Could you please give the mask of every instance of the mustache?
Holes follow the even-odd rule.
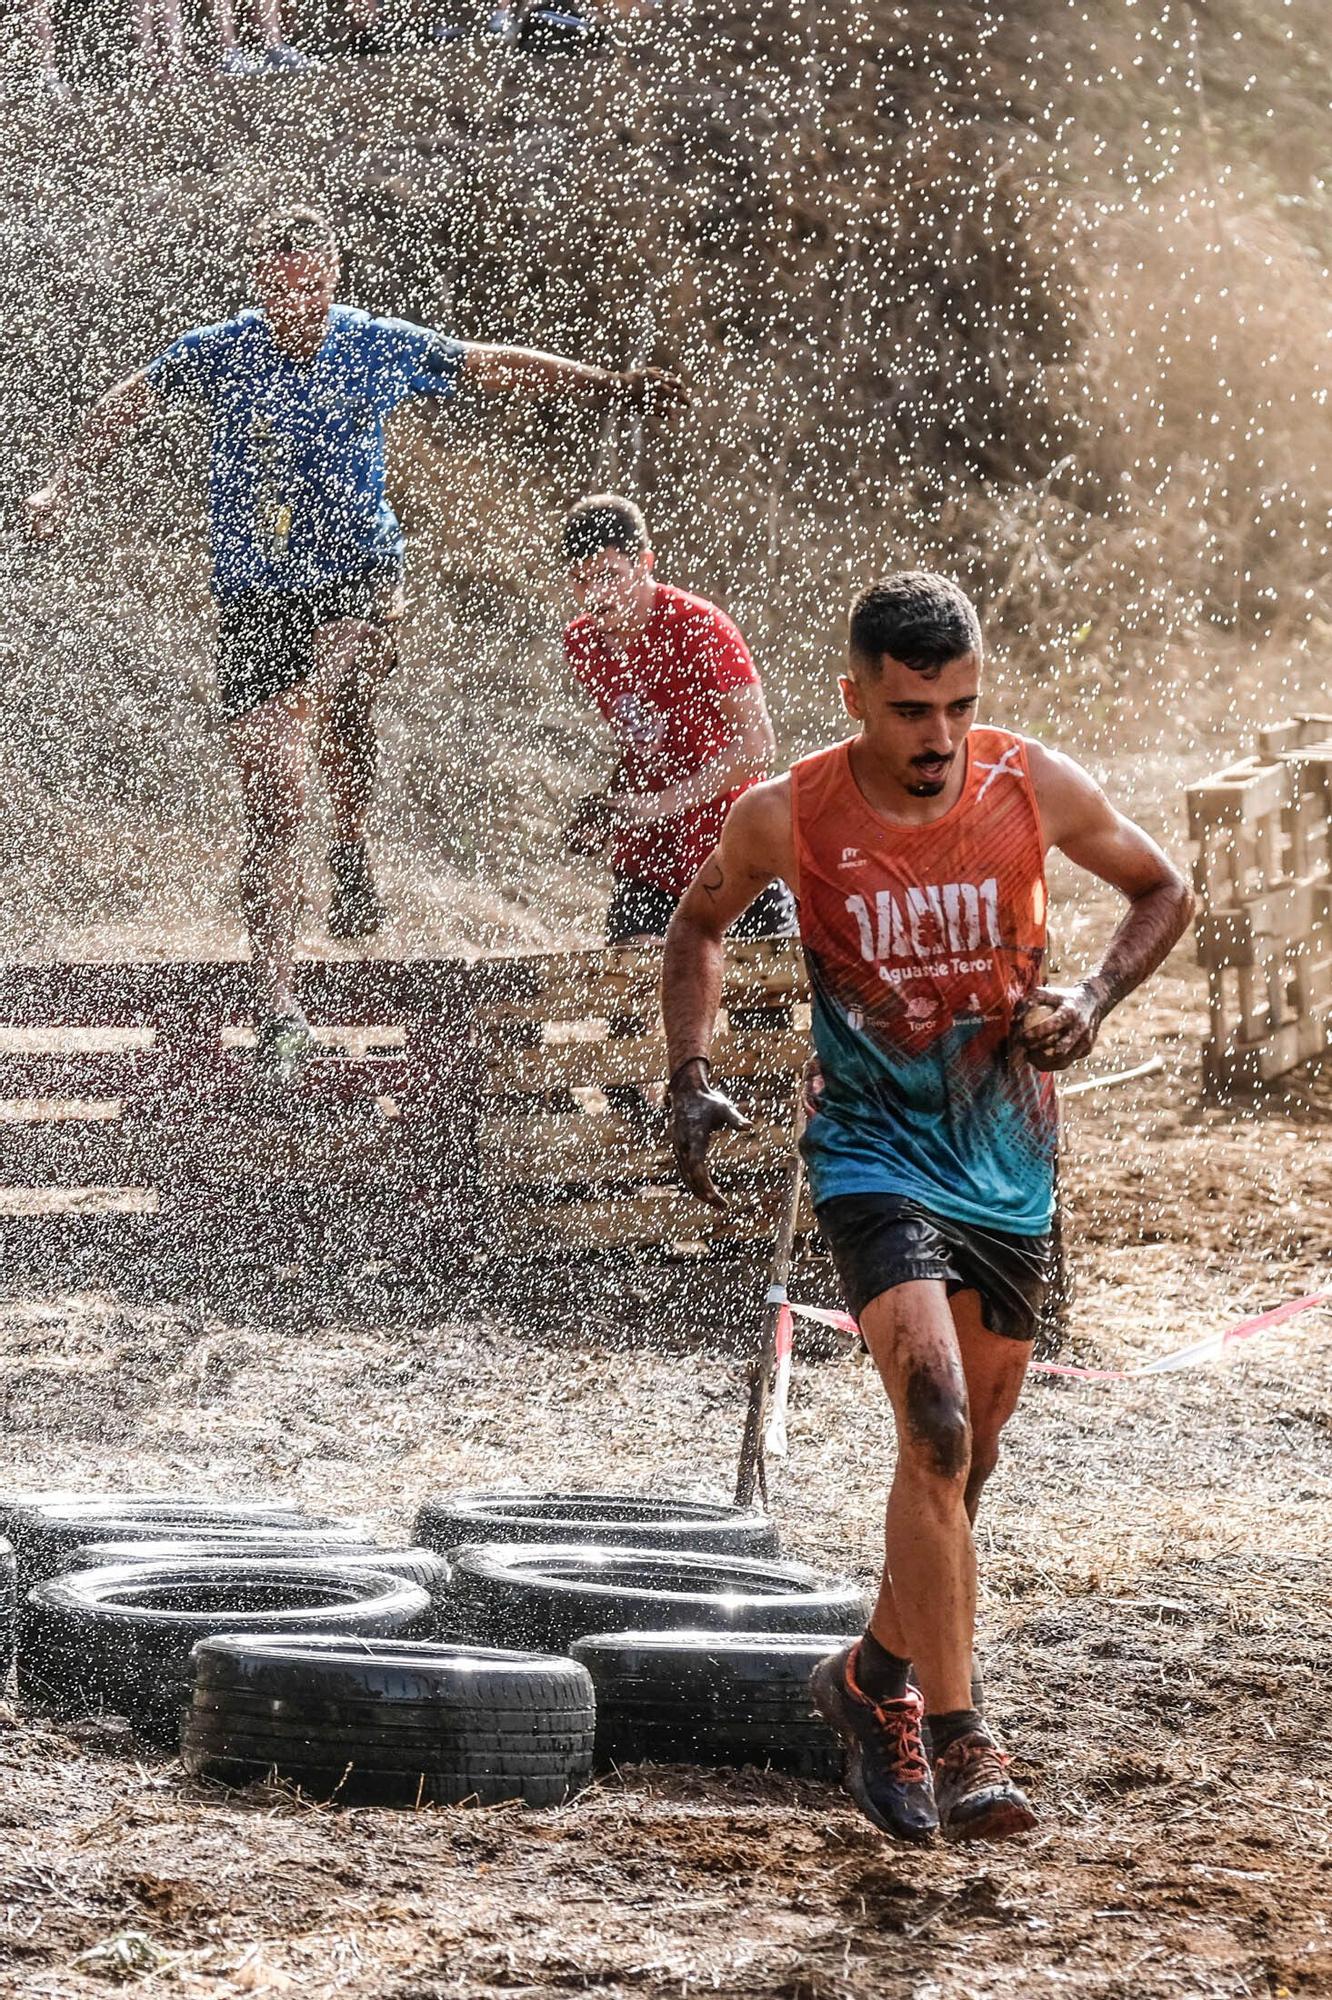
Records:
[[[954,759],[956,752],[947,753],[924,753],[914,756],[911,760],[913,768],[923,769],[949,765]]]

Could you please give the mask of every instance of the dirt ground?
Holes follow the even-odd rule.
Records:
[[[1332,1819],[1329,1806],[1327,1528],[1332,1516],[1332,1319],[1323,1310],[1282,1325],[1226,1366],[1123,1384],[1034,1379],[982,1512],[983,1644],[993,1707],[1044,1815],[1036,1836],[1005,1848],[903,1854],[888,1847],[833,1791],[757,1773],[629,1767],[558,1812],[323,1810],[268,1791],[232,1798],[143,1755],[111,1724],[55,1728],[18,1712],[0,1733],[0,1992],[36,1996],[272,1993],[406,2000],[578,1993],[839,2000],[841,1996],[1310,1995],[1332,1989]],[[130,1307],[107,1293],[35,1296],[3,1308],[4,1485],[191,1486],[227,1494],[284,1491],[403,1533],[424,1494],[503,1479],[628,1483],[717,1495],[729,1489],[744,1394],[739,1355],[654,1351],[649,1330],[620,1349],[545,1339],[539,1323],[265,1325],[221,1323],[205,1309]],[[1202,996],[1185,954],[1113,1022],[1099,1062],[1110,1069],[1160,1049],[1165,1074],[1069,1104],[1067,1158],[1078,1297],[1066,1359],[1128,1366],[1325,1282],[1332,1199],[1332,1076],[1302,1078],[1284,1100],[1259,1109],[1197,1109],[1193,1089]],[[874,1379],[857,1360],[807,1358],[798,1369],[788,1461],[775,1472],[774,1505],[789,1552],[869,1580],[892,1449]],[[1061,921],[1068,956],[1104,910]]]

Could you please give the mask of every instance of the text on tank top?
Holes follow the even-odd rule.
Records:
[[[812,987],[814,1035],[823,1088],[803,1146],[816,1202],[847,1192],[903,1194],[954,1218],[1021,1234],[1039,1234],[1048,1226],[1057,1113],[1052,1078],[1030,1066],[1016,1044],[1016,1020],[1039,979],[1046,941],[1044,843],[1023,741],[1009,732],[977,726],[966,737],[963,788],[950,810],[927,824],[900,824],[875,811],[858,788],[845,743],[801,761],[791,774],[801,931]]]

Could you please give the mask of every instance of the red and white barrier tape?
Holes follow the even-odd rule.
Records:
[[[777,1457],[786,1457],[788,1448],[786,1414],[792,1372],[794,1325],[791,1306],[784,1302],[780,1306],[774,1340],[775,1368],[772,1398],[764,1442],[765,1452]]]
[[[1281,1322],[1319,1306],[1332,1304],[1332,1291],[1303,1296],[1240,1322],[1228,1329],[1210,1335],[1138,1367],[1126,1370],[1089,1368],[1044,1361],[1033,1361],[1030,1365],[1033,1372],[1088,1380],[1123,1381],[1194,1367],[1225,1352],[1230,1347],[1253,1338]],[[789,1323],[791,1314],[859,1336],[860,1328],[850,1314],[793,1303],[783,1306],[782,1318]],[[789,1379],[790,1334],[788,1330],[786,1367]],[[781,1324],[779,1319],[779,1358]]]

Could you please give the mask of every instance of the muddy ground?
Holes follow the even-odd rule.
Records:
[[[1327,1543],[1332,1510],[1332,1318],[1317,1311],[1246,1347],[1231,1366],[1120,1385],[1034,1379],[982,1512],[983,1646],[996,1714],[1044,1816],[1038,1835],[1002,1849],[911,1854],[891,1850],[833,1791],[757,1773],[627,1768],[559,1812],[322,1810],[269,1791],[231,1798],[140,1752],[110,1725],[57,1728],[17,1711],[0,1734],[0,1992],[59,2000],[123,1989],[147,1995],[286,1992],[396,2000],[559,1994],[768,1996],[1311,1995],[1332,1989]],[[224,1494],[283,1491],[405,1531],[423,1494],[506,1478],[590,1481],[722,1494],[730,1483],[744,1391],[740,1356],[547,1341],[538,1323],[390,1324],[312,1316],[304,1330],[222,1322],[198,1307],[130,1307],[111,1293],[35,1296],[4,1308],[5,1485],[194,1486]],[[1165,1074],[1069,1105],[1069,1195],[1079,1288],[1069,1354],[1099,1365],[1131,1364],[1325,1282],[1332,1199],[1332,1076],[1302,1078],[1286,1099],[1255,1109],[1196,1109],[1199,980],[1184,955],[1111,1025],[1103,1068],[1163,1051]],[[883,1407],[863,1363],[808,1357],[798,1370],[789,1461],[775,1473],[774,1504],[789,1552],[870,1579],[891,1452]],[[1070,959],[1097,912],[1061,923]]]

